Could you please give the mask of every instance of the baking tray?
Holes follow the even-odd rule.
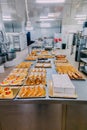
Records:
[[[29,72],[29,73],[33,73],[31,72],[36,73],[45,73],[46,74],[47,72],[45,68],[31,68]],[[45,69],[45,72],[44,71],[40,71],[37,69]],[[32,70],[37,70],[35,71]]]
[[[20,90],[17,96],[15,97],[19,99],[23,99],[36,98],[45,98],[46,96],[46,89],[44,85],[44,95],[42,96],[32,96],[22,97],[21,98],[19,94],[22,88],[20,88]],[[25,88],[28,86],[24,86]],[[22,87],[23,87],[23,86],[22,86]]]
[[[20,82],[20,84],[14,84],[10,83],[13,81],[9,81],[9,83],[5,84],[1,84],[2,82],[6,80],[6,77],[0,84],[2,86],[16,86],[14,87],[23,85],[27,77],[26,75],[25,79]]]
[[[13,81],[11,80],[7,80],[7,79],[10,75],[14,75],[19,76],[24,74],[20,74],[10,73],[0,84],[1,86],[20,86],[24,84],[24,82],[26,79],[28,75],[28,71],[26,75],[27,76],[23,77],[25,78],[20,81],[20,84],[14,84],[10,83]],[[7,81],[5,80],[10,81],[6,84],[1,84],[2,82]]]
[[[15,68],[20,69],[28,69],[34,64],[32,63],[33,64],[29,65],[26,67],[22,65],[22,66],[17,65]]]
[[[37,63],[51,63],[51,61],[39,60],[38,59]]]
[[[68,74],[68,75],[72,81],[73,80],[81,80],[79,81],[83,80],[81,81],[86,80],[86,78],[82,73],[78,71],[78,73],[83,77],[81,78],[74,78],[70,77],[69,74],[68,73],[64,73],[67,74]],[[63,73],[58,72],[57,68],[56,70],[58,74],[63,74]]]
[[[39,58],[37,56],[36,55],[35,59],[31,59],[25,58],[25,61],[32,61],[30,62],[35,61]],[[32,57],[32,56],[31,55],[31,57]]]
[[[31,85],[27,85],[26,82],[28,78],[27,76],[26,80],[25,80],[23,85],[25,86],[29,86]],[[45,85],[46,86],[47,85],[47,81],[45,77],[45,79],[46,83],[41,85]],[[40,82],[40,84],[41,84],[41,83]]]
[[[54,98],[63,98],[76,99],[78,97],[76,93],[72,95],[71,94],[67,94],[55,93],[53,91],[53,86],[52,81],[49,81],[49,97]]]
[[[0,99],[1,100],[14,99],[15,99],[15,98],[17,95],[19,91],[19,87],[18,86],[16,87],[11,86],[9,87],[13,92],[13,97],[1,98]],[[4,87],[3,86],[3,88],[4,88]]]
[[[35,66],[35,68],[51,68],[52,67],[50,62],[50,64],[48,63],[45,64],[49,64],[49,66],[45,67],[47,66],[38,66],[36,65],[41,63],[37,63]],[[42,63],[40,64],[44,64],[46,63]]]

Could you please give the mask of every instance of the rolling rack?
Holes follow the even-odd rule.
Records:
[[[85,38],[85,40],[84,44],[80,44],[84,46],[81,46],[81,48],[79,52],[79,63],[78,70],[79,70],[85,73],[86,75],[87,73],[87,47],[86,46],[87,42],[87,38]]]

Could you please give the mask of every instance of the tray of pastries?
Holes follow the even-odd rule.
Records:
[[[37,50],[31,50],[33,51],[29,54],[32,56],[37,56]]]
[[[54,56],[50,55],[38,55],[38,59],[45,59],[54,58]]]
[[[29,71],[31,72],[41,72],[46,73],[46,69],[44,68],[34,68]]]
[[[56,60],[54,61],[55,65],[57,63],[68,63],[68,60],[66,59],[60,59],[62,60],[58,59],[60,60]]]
[[[33,63],[31,62],[23,62],[19,64],[15,67],[18,68],[30,68]]]
[[[59,74],[69,74],[67,75],[71,78],[69,79],[81,80],[85,80],[85,78],[83,74],[78,71],[78,70],[73,67],[74,66],[69,65],[63,66],[65,65],[61,66],[63,65],[59,66],[56,66],[56,69]]]
[[[71,66],[72,66],[69,62],[67,63],[58,63],[54,64],[58,67],[59,66],[68,66],[66,67]]]
[[[51,68],[51,63],[36,63],[35,67],[38,68]]]
[[[0,99],[14,99],[16,96],[19,90],[19,88],[9,87],[8,86],[4,87],[0,86]]]
[[[37,85],[33,86],[22,86],[22,88],[20,88],[20,90],[17,96],[17,98],[34,98],[45,97],[46,95],[46,91],[44,85]]]
[[[26,68],[22,69],[23,68],[19,69],[21,68],[16,68],[12,70],[10,74],[19,75],[23,75],[27,76],[28,72],[28,68],[24,69]]]
[[[49,55],[49,52],[45,50],[44,50],[40,52],[40,55]]]
[[[41,84],[46,85],[46,74],[42,72],[43,73],[39,72],[38,73],[36,72],[37,73],[33,72],[31,73],[30,73],[25,81],[24,85],[37,85]]]
[[[26,57],[28,58],[24,59],[28,61],[33,61],[37,60],[38,57],[36,56],[32,56],[30,55]]]
[[[1,82],[0,85],[4,86],[9,85],[22,85],[23,84],[26,77],[25,75],[19,75],[11,74]]]
[[[61,60],[66,59],[66,55],[57,55],[56,58],[56,60]]]

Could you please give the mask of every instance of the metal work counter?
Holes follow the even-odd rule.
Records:
[[[85,81],[76,81],[74,80],[72,81],[76,88],[76,92],[78,96],[78,98],[77,99],[73,99],[55,98],[49,98],[48,93],[48,87],[46,87],[46,92],[47,90],[46,97],[47,98],[40,98],[34,99],[36,98],[28,99],[23,99],[5,100],[0,100],[0,130],[87,130],[87,89],[87,80]],[[51,68],[47,69],[47,81],[48,83],[51,78],[52,74],[55,74],[56,72],[54,68],[53,60],[52,62],[52,70]]]

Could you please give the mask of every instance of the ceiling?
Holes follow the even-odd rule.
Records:
[[[77,20],[75,20],[75,16],[78,14],[87,14],[86,11],[87,13],[87,0],[66,0],[65,3],[61,4],[38,4],[37,5],[36,0],[28,0],[28,6],[29,16],[32,23],[34,26],[36,23],[37,27],[39,22],[40,22],[40,16],[47,16],[49,12],[50,13],[54,13],[56,14],[56,18],[55,21],[51,21],[52,24],[57,26],[56,24],[58,20],[60,22],[58,22],[59,24],[62,19],[62,23],[65,25],[77,24]],[[26,15],[25,0],[0,0],[0,8],[1,16],[8,16],[10,15],[12,17],[13,21],[26,22]]]

